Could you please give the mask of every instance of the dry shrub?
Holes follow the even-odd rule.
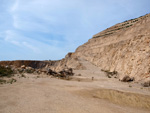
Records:
[[[143,87],[150,87],[150,80],[148,81],[147,81],[141,84]]]

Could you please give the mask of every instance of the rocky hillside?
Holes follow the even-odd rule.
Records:
[[[110,71],[111,72],[116,71],[119,73],[119,77],[120,79],[127,75],[135,78],[135,80],[139,80],[147,78],[150,78],[150,14],[147,14],[147,15],[139,17],[139,18],[129,20],[122,23],[117,24],[93,36],[93,38],[91,39],[86,43],[77,48],[74,54],[75,56],[84,58],[85,59],[90,62],[104,70]]]

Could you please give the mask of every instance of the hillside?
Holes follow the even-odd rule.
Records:
[[[78,57],[81,57],[104,70],[107,70],[111,72],[116,71],[119,73],[119,77],[120,79],[127,75],[135,78],[135,80],[139,80],[143,79],[148,78],[150,77],[150,14],[148,14],[135,19],[134,19],[126,21],[122,23],[117,24],[93,36],[93,38],[91,39],[86,43],[77,48],[74,54]]]

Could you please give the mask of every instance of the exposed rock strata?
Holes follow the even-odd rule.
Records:
[[[150,14],[141,17],[133,20],[137,22],[134,22],[131,26],[131,20],[118,24],[99,33],[93,36],[93,38],[88,41],[88,42],[77,48],[75,55],[83,58],[89,61],[104,70],[108,70],[112,72],[116,70],[119,74],[120,79],[127,75],[131,77],[134,77],[136,81],[137,80],[148,78],[150,77]],[[129,23],[129,27],[121,28],[120,27],[120,26],[126,24],[124,23]],[[111,31],[113,31],[112,33],[108,35],[108,33],[106,33]],[[117,28],[119,27],[120,29]]]

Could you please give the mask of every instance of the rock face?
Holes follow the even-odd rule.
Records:
[[[79,57],[74,54],[76,53],[68,53],[65,57],[65,58],[60,61],[57,66],[54,67],[54,70],[57,71],[57,72],[62,70],[66,68],[71,68],[75,70],[80,70],[78,69],[83,70],[87,68],[83,66],[82,63],[80,63]]]
[[[75,56],[80,57],[81,57],[94,64],[104,70],[109,70],[110,72],[117,71],[119,75],[120,80],[121,79],[126,75],[130,76],[135,78],[135,80],[139,80],[150,77],[150,14],[147,14],[147,15],[121,23],[115,25],[93,36],[93,38],[91,39],[86,43],[77,48],[74,54]]]

